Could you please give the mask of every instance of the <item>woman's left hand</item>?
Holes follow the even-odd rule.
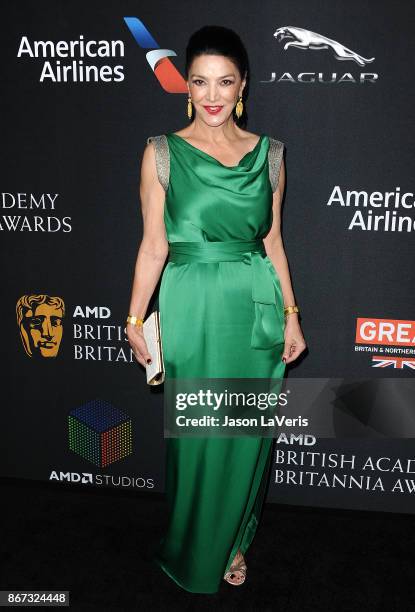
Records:
[[[287,315],[285,330],[285,343],[282,358],[285,364],[293,362],[303,352],[306,347],[306,343],[303,336],[298,318],[298,317],[295,313]]]

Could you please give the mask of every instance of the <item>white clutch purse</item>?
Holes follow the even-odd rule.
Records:
[[[143,334],[152,360],[152,364],[146,364],[146,373],[147,383],[151,385],[157,385],[164,382],[165,374],[161,337],[159,311],[156,310],[151,313],[143,323]]]

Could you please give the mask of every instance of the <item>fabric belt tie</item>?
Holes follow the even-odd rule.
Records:
[[[267,349],[284,342],[284,328],[285,324],[282,293],[279,280],[267,264],[265,247],[262,239],[252,239],[254,240],[205,242],[181,241],[169,242],[169,261],[176,263],[193,263],[197,262],[210,263],[225,261],[244,261],[252,266],[252,299],[254,303],[255,313],[250,344],[251,348],[262,349]]]

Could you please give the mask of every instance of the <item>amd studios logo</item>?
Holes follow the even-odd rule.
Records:
[[[335,60],[352,62],[362,67],[373,62],[375,57],[367,58],[337,41],[320,34],[302,28],[291,26],[282,26],[277,29],[273,35],[280,44],[286,39],[288,39],[283,46],[283,50],[286,51],[291,47],[307,51],[315,51],[328,50]],[[305,84],[315,83],[324,84],[338,84],[349,83],[354,84],[375,83],[378,79],[378,74],[374,72],[341,72],[334,71],[330,73],[316,72],[301,72],[297,74],[292,74],[289,72],[284,72],[279,78],[276,73],[272,72],[270,79],[261,81],[262,82],[281,82]]]
[[[125,488],[148,489],[153,489],[155,485],[154,479],[134,476],[125,476],[116,475],[70,472],[65,472],[57,470],[52,470],[49,476],[49,481],[61,482],[65,482],[73,484],[79,484]]]

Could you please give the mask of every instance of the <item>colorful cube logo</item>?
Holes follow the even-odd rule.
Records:
[[[100,468],[105,467],[128,456],[132,453],[132,431],[131,418],[108,402],[98,399],[87,403],[71,411],[68,417],[69,441],[69,449]]]

